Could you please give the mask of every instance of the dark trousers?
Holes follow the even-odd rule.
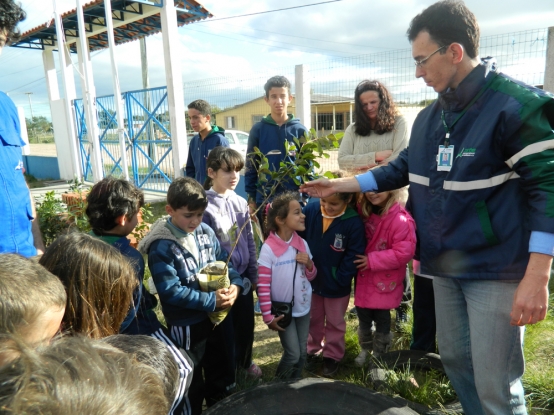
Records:
[[[191,407],[192,415],[202,414],[202,405],[204,398],[208,407],[227,396],[235,386],[234,356],[230,356],[230,350],[234,349],[228,345],[232,340],[232,319],[228,317],[216,327],[208,319],[190,326],[169,326],[172,338],[180,347],[184,349],[194,364],[194,370],[188,394]]]
[[[234,304],[230,314],[233,324],[233,335],[234,341],[230,343],[234,346],[234,351],[236,368],[248,369],[252,361],[252,350],[254,338],[254,325],[255,327],[253,300],[253,288],[245,295],[240,294]]]
[[[359,307],[356,306],[357,314],[359,321],[359,328],[360,332],[364,334],[368,333],[371,337],[372,323],[375,322],[375,331],[379,333],[386,334],[390,333],[391,323],[391,317],[390,310],[375,309],[371,309]]]
[[[412,338],[410,349],[415,350],[422,350],[428,352],[437,352],[436,341],[436,322],[434,297],[433,280],[425,277],[414,275],[413,321]]]

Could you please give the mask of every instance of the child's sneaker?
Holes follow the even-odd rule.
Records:
[[[252,362],[250,366],[246,371],[247,375],[248,376],[254,379],[258,379],[261,378],[262,374],[262,371],[259,366]]]
[[[363,367],[369,354],[368,350],[364,349],[362,349],[359,354],[354,360],[357,367]]]

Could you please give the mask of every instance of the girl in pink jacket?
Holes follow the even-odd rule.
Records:
[[[390,330],[391,322],[390,310],[399,306],[402,298],[406,266],[415,253],[416,239],[414,220],[403,207],[407,197],[406,188],[396,190],[377,193],[367,192],[359,200],[358,210],[364,221],[367,244],[364,255],[357,255],[358,259],[354,261],[357,265],[358,271],[355,288],[355,304],[359,321],[358,335],[360,345],[362,349],[355,361],[357,365],[362,366],[372,348],[373,355],[377,357],[388,350],[392,337]],[[372,336],[372,326],[375,322],[375,334]]]

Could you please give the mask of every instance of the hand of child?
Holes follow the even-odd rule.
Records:
[[[313,268],[313,263],[308,254],[304,252],[303,252],[296,254],[296,261],[301,264],[305,265],[307,269],[311,271]]]
[[[274,331],[284,331],[286,330],[278,325],[278,321],[279,321],[284,318],[284,315],[280,315],[280,316],[274,318],[272,322],[269,325],[268,323],[268,328]]]
[[[230,286],[227,290],[227,294],[231,303],[231,305],[233,305],[237,298],[239,294],[239,291],[238,286],[234,285],[230,285]]]
[[[233,304],[234,300],[231,302],[230,296],[227,288],[223,288],[215,291],[216,299],[216,309],[220,310],[228,308]]]
[[[363,255],[356,255],[357,259],[353,261],[356,265],[357,263],[357,269],[363,270],[368,268],[368,261],[367,256]]]

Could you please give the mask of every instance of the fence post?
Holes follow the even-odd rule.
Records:
[[[161,23],[163,42],[166,79],[171,132],[173,164],[175,177],[183,176],[182,169],[185,163],[188,152],[188,147],[186,133],[185,114],[184,95],[182,78],[180,66],[179,39],[177,28],[177,16],[174,1],[165,1],[161,13]]]
[[[296,115],[307,129],[311,129],[311,107],[310,84],[310,74],[308,65],[301,64],[295,66],[295,99]]]
[[[546,56],[545,65],[545,69],[544,82],[543,89],[550,92],[554,93],[554,26],[548,28],[548,35]]]

